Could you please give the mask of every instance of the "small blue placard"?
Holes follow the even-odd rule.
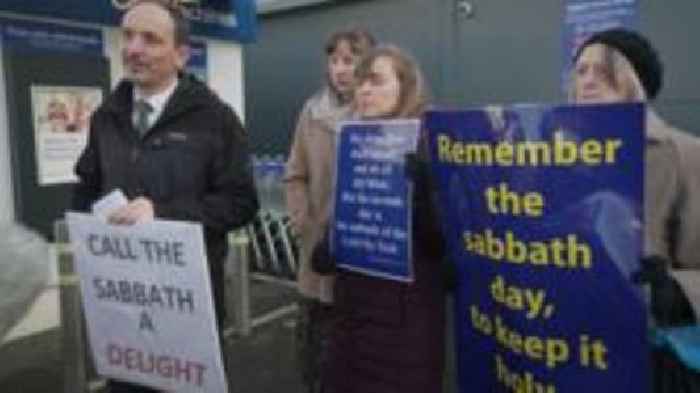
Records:
[[[332,245],[337,264],[341,268],[377,277],[407,282],[413,280],[413,268],[411,263],[412,229],[412,182],[408,181],[405,174],[405,154],[415,151],[420,122],[412,120],[396,121],[366,122],[351,122],[342,124],[338,144],[334,221],[332,225]]]

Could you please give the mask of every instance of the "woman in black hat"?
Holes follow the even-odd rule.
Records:
[[[643,254],[642,269],[637,278],[650,284],[652,294],[651,311],[657,325],[661,327],[695,325],[700,314],[700,143],[698,139],[665,123],[651,107],[647,105],[646,132],[644,231],[645,238]],[[663,79],[663,67],[656,51],[646,38],[635,32],[622,29],[613,29],[594,34],[578,50],[575,56],[570,97],[572,102],[583,104],[590,103],[649,102],[655,99],[661,90]],[[669,368],[666,360],[656,356],[655,360],[656,392],[695,392],[700,386],[691,387],[692,382],[687,375],[669,375],[669,369],[678,374],[680,367]]]
[[[321,391],[321,371],[325,357],[325,349],[333,314],[333,275],[329,272],[319,274],[311,269],[311,252],[321,239],[329,219],[332,202],[333,173],[335,160],[337,123],[350,115],[350,106],[355,86],[354,71],[361,59],[375,44],[375,38],[368,32],[362,29],[338,30],[330,36],[325,46],[324,59],[326,72],[324,86],[306,101],[298,119],[284,179],[287,205],[291,226],[298,237],[300,252],[300,266],[297,275],[297,284],[301,297],[301,310],[298,315],[297,338],[297,348],[300,370],[306,390],[313,393]]]

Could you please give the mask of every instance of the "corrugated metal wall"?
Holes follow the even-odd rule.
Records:
[[[286,153],[298,110],[306,98],[317,89],[323,77],[322,48],[325,38],[335,29],[351,26],[363,26],[374,32],[380,40],[395,43],[411,51],[422,65],[436,103],[446,105],[476,105],[528,101],[548,102],[561,100],[559,76],[562,61],[561,34],[562,0],[545,0],[526,2],[515,0],[473,0],[475,15],[469,19],[459,18],[454,11],[454,0],[356,0],[262,17],[258,42],[247,47],[245,52],[247,121],[255,151],[261,153]],[[700,3],[692,0],[662,1],[640,0],[640,28],[657,46],[666,64],[667,72],[666,85],[660,97],[658,107],[673,123],[695,132],[700,132],[700,76],[692,70],[700,70],[700,54],[693,38],[700,38],[700,26],[694,21],[700,13]]]

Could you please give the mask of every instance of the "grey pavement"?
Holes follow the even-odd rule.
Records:
[[[224,342],[224,350],[228,361],[230,393],[303,393],[296,367],[294,347],[295,333],[295,319],[293,315],[289,315],[255,328],[249,337],[232,336]],[[61,338],[62,333],[60,328],[17,340],[0,347],[0,393],[63,393],[63,371]],[[251,287],[253,317],[289,303],[296,297],[293,290],[273,284],[252,282]],[[451,383],[446,382],[446,393],[455,391]]]
[[[247,337],[232,336],[224,342],[224,351],[229,364],[229,380],[232,393],[302,393],[301,384],[297,376],[294,357],[294,315],[289,315],[254,329],[251,335]],[[60,328],[47,331],[17,340],[0,347],[0,393],[62,393],[63,385],[62,332]],[[252,283],[251,288],[253,317],[282,305],[289,304],[296,296],[291,289],[267,283]]]

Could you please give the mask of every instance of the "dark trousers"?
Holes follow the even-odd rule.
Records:
[[[313,299],[302,299],[298,316],[296,336],[296,350],[303,385],[307,393],[324,393],[322,371],[327,360],[327,347],[333,315],[332,306]]]
[[[676,355],[665,349],[654,348],[652,352],[653,393],[700,393],[700,372],[691,369],[681,362]]]

